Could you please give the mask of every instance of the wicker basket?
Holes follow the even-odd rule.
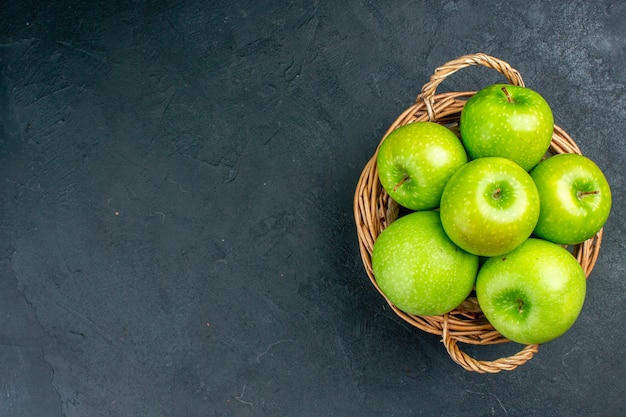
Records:
[[[376,165],[378,148],[363,170],[357,185],[354,198],[354,212],[361,254],[365,269],[372,283],[397,315],[413,326],[426,332],[441,336],[444,345],[451,358],[466,370],[482,373],[495,373],[505,370],[512,370],[530,360],[538,350],[538,345],[527,345],[511,356],[489,361],[474,359],[460,349],[457,343],[488,345],[510,342],[493,328],[481,312],[474,293],[452,312],[441,316],[415,316],[401,311],[386,298],[378,286],[372,270],[371,257],[373,245],[379,234],[401,214],[400,208],[383,189],[379,181]],[[462,108],[469,97],[477,92],[472,91],[435,94],[438,85],[448,76],[463,68],[476,65],[484,66],[500,72],[512,84],[524,86],[520,73],[504,61],[482,53],[461,56],[436,69],[429,82],[424,85],[414,104],[401,113],[388,129],[381,141],[395,128],[417,121],[432,121],[446,126],[458,133],[458,124]],[[602,229],[596,236],[580,244],[568,248],[576,257],[588,277],[596,262],[602,239]],[[553,137],[548,153],[581,153],[579,147],[563,129],[555,125]]]

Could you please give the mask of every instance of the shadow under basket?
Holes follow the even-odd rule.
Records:
[[[372,270],[371,256],[374,243],[381,232],[401,215],[401,208],[383,189],[379,181],[376,165],[377,150],[388,134],[400,126],[419,121],[429,121],[444,125],[457,133],[460,114],[467,100],[477,92],[471,91],[435,94],[438,85],[448,76],[463,68],[478,65],[493,69],[504,75],[511,84],[525,86],[520,73],[504,61],[482,53],[461,56],[437,68],[428,83],[424,85],[414,104],[401,113],[388,129],[373,155],[364,168],[358,181],[354,197],[354,213],[360,250],[365,269],[372,283],[397,315],[411,325],[423,331],[440,336],[445,347],[451,358],[466,370],[482,373],[495,373],[505,370],[510,371],[530,360],[538,350],[538,344],[526,345],[520,350],[510,356],[491,360],[477,360],[462,351],[458,344],[489,345],[511,342],[492,326],[482,313],[473,293],[455,310],[440,316],[418,316],[402,312],[386,298],[377,283]],[[568,247],[581,265],[587,277],[592,271],[599,253],[602,237],[602,229],[595,236],[580,244]],[[582,154],[578,146],[564,130],[555,125],[552,139],[548,154],[571,153]]]

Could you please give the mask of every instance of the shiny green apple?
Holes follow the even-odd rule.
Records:
[[[408,313],[423,316],[440,315],[451,311],[463,302],[473,289],[478,268],[478,257],[462,250],[449,239],[442,227],[439,213],[435,211],[420,211],[403,216],[389,225],[378,237],[373,245],[372,264],[374,276],[379,287],[388,299],[399,309]]]
[[[461,138],[469,156],[473,159],[490,156],[504,157],[512,160],[528,171],[538,164],[549,148],[554,128],[553,114],[549,105],[543,97],[535,91],[525,87],[505,84],[494,84],[481,90],[469,99],[461,112],[460,123]]]
[[[540,205],[537,189],[530,175],[517,164],[507,159],[498,157],[486,157],[471,161],[459,169],[451,178],[447,184],[442,195],[440,211],[443,228],[453,242],[468,252],[481,256],[498,256],[514,249],[530,236],[537,222]]]
[[[424,210],[433,209],[439,206],[441,194],[448,180],[457,169],[467,162],[467,155],[459,139],[450,129],[433,122],[415,122],[400,127],[391,132],[384,140],[379,149],[377,157],[377,166],[378,174],[381,184],[393,200],[403,206],[412,210]]]
[[[594,236],[604,225],[608,218],[612,203],[611,189],[602,171],[590,158],[577,154],[559,154],[547,158],[531,171],[530,175],[534,180],[538,190],[540,199],[540,214],[534,233],[538,237],[560,244],[578,244]]]
[[[502,256],[489,258],[482,266],[476,279],[476,296],[482,311],[493,327],[510,340],[524,344],[541,344],[555,339],[569,330],[578,317],[584,303],[586,291],[586,279],[584,271],[574,256],[564,248],[554,243],[540,239],[529,238],[516,249]]]

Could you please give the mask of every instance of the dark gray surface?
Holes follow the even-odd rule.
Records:
[[[626,6],[621,1],[517,2],[491,1],[354,2],[284,1],[193,1],[165,2],[81,1],[44,2],[5,0],[0,4],[0,318],[0,415],[5,416],[514,416],[618,416],[626,414],[624,179],[626,115]],[[542,347],[534,359],[516,370],[493,375],[470,374],[451,362],[438,338],[413,329],[393,315],[368,281],[359,258],[351,201],[359,173],[389,124],[411,103],[436,66],[463,54],[482,51],[500,57],[521,71],[527,84],[551,102],[557,122],[605,172],[614,190],[614,204],[599,260],[589,282],[587,302],[576,325],[561,338]],[[476,89],[501,79],[490,69],[471,68],[446,79],[440,91]],[[485,359],[513,354],[520,346],[467,348],[468,353]]]

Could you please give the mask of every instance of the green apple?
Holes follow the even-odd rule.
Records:
[[[412,210],[426,210],[438,207],[442,191],[447,181],[458,168],[467,162],[467,155],[459,139],[450,129],[433,122],[415,122],[400,127],[391,132],[384,140],[379,149],[377,157],[377,166],[379,178],[382,186],[392,199],[401,205]]]
[[[534,233],[538,237],[560,244],[578,244],[594,236],[604,225],[610,213],[612,200],[610,187],[602,171],[593,161],[586,157],[578,154],[557,154],[546,159],[534,168],[530,174],[536,184],[540,198],[540,214]]]
[[[498,157],[486,157],[473,160],[463,166],[451,177],[442,194],[440,211],[442,224],[450,239],[460,247],[468,252],[481,256],[497,256],[511,251],[530,236],[538,220],[540,205],[537,189],[529,173],[510,160]]]
[[[372,257],[372,266],[375,279],[383,294],[399,309],[408,313],[423,316],[439,315],[447,313],[460,305],[472,291],[478,269],[478,257],[468,253],[457,247],[447,236],[442,228],[439,213],[435,211],[419,211],[401,217],[384,229],[374,243]]]
[[[586,289],[586,279],[584,271],[572,254],[557,244],[540,239],[530,238],[515,250],[505,255],[488,259],[481,268],[478,274],[476,284],[476,294],[479,305],[485,316],[497,331],[512,341],[524,344],[538,344],[547,342],[564,334],[575,322],[584,304]]]
[[[504,84],[495,84],[481,90],[469,99],[462,110],[460,118],[460,131],[462,140],[470,158],[475,159],[480,157],[493,156],[503,157],[512,160],[528,171],[538,164],[549,148],[554,128],[553,115],[550,107],[544,98],[536,92],[526,87]]]

